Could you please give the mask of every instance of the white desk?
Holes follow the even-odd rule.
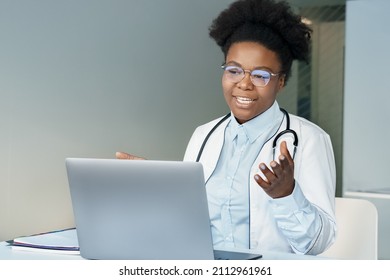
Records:
[[[6,241],[0,242],[0,260],[84,260],[77,251],[76,254],[68,254],[54,251],[52,252],[41,251],[38,249],[31,251],[15,250]],[[50,245],[72,247],[78,247],[77,234],[75,229],[67,229],[69,230],[57,231],[46,234],[42,234],[25,238],[18,239],[19,242],[28,243],[32,242],[32,244],[39,245]],[[260,259],[273,260],[297,260],[320,259],[326,259],[323,257],[312,256],[306,255],[300,255],[289,253],[268,252],[270,251],[263,252],[259,252],[252,250],[234,250],[233,251],[243,252],[260,253],[264,257]],[[223,248],[217,248],[215,249],[223,250]]]
[[[83,258],[79,255],[56,254],[52,253],[45,253],[25,251],[16,251],[11,248],[6,242],[0,242],[0,260],[83,260]],[[312,260],[323,260],[327,258],[314,256],[302,255],[290,254],[286,253],[270,252],[263,252],[263,258],[258,260]]]
[[[51,253],[13,250],[6,242],[0,242],[0,260],[84,260],[80,255],[74,255]],[[262,252],[263,258],[258,260],[322,260],[327,259],[323,257],[304,255],[299,255],[286,253],[274,252],[264,251],[266,252]]]

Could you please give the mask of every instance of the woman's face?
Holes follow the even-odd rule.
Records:
[[[254,86],[250,78],[250,73],[246,71],[244,79],[237,83],[230,82],[225,73],[222,78],[222,86],[225,99],[230,109],[237,120],[241,124],[259,115],[271,107],[275,100],[278,92],[284,87],[284,75],[272,76],[266,87],[260,87]],[[278,73],[282,70],[277,54],[258,43],[252,42],[241,42],[232,44],[227,54],[225,64],[228,65],[238,66],[245,70],[251,71],[257,69],[262,69],[274,73]]]

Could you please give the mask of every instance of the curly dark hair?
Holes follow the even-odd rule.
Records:
[[[290,5],[285,1],[277,2],[270,0],[239,0],[234,2],[226,9],[220,13],[218,17],[214,19],[209,29],[209,34],[221,48],[224,54],[225,58],[230,47],[233,43],[246,41],[259,43],[277,54],[280,60],[282,67],[281,72],[285,74],[285,81],[287,81],[291,73],[291,67],[293,60],[300,60],[308,62],[310,51],[311,28],[303,23],[300,16],[292,12]]]

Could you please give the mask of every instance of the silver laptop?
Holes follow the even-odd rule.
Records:
[[[133,259],[142,260],[159,259],[179,260],[200,259],[253,259],[262,257],[257,254],[246,254],[223,251],[214,252],[213,247],[202,164],[193,162],[168,161],[100,159],[66,158],[66,166],[81,257],[89,259]]]

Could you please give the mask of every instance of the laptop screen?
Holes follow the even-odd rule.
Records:
[[[67,158],[66,163],[70,190],[81,255],[89,259],[214,259],[207,202],[202,164],[194,162],[168,161],[152,161],[148,160],[136,161],[109,159],[95,159]]]

